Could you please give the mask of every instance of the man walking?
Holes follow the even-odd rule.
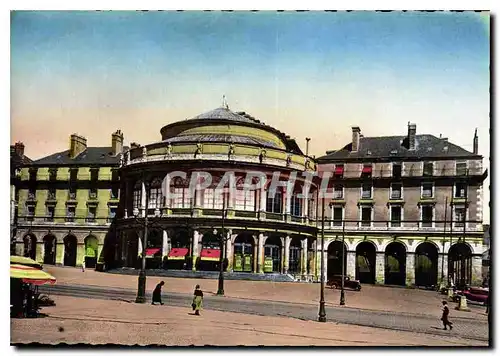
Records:
[[[442,301],[443,307],[442,311],[442,315],[441,319],[443,323],[444,327],[444,330],[447,330],[447,327],[448,325],[451,331],[453,327],[452,326],[453,323],[450,322],[448,318],[449,314],[449,309],[446,301]]]

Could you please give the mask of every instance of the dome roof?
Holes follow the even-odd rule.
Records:
[[[231,111],[226,107],[220,107],[213,110],[196,116],[192,118],[186,120],[201,120],[199,119],[208,120],[226,120],[242,122],[257,123],[257,121],[247,117],[243,116]]]

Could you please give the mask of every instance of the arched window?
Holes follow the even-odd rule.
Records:
[[[291,198],[291,215],[296,216],[302,216],[302,198],[299,197],[300,192],[294,192]]]
[[[276,213],[282,213],[283,211],[283,195],[281,190],[280,189],[276,189],[273,193],[273,191],[267,191],[267,195],[266,210],[267,212]]]
[[[255,211],[255,190],[243,189],[237,189],[236,192],[236,197],[235,208],[236,210],[251,211]]]
[[[133,209],[139,209],[141,208],[142,192],[142,181],[137,181],[135,185],[134,184],[133,197]]]
[[[207,209],[222,209],[224,205],[223,201],[225,193],[225,189],[206,188],[203,192],[203,207]],[[226,207],[227,209],[227,205],[226,203]]]
[[[162,197],[163,199],[161,187],[162,189],[162,182],[160,178],[155,178],[151,183],[149,191],[149,199],[148,208],[151,209],[157,209],[161,208],[162,204]]]
[[[172,208],[191,208],[191,197],[189,193],[189,189],[190,188],[186,187],[186,182],[179,178],[174,180],[172,195],[173,193],[172,202]]]

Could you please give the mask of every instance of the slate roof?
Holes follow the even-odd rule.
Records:
[[[246,116],[240,115],[240,113],[236,113],[224,107],[220,107],[213,110],[196,116],[192,118],[186,120],[198,120],[202,119],[207,120],[228,120],[240,122],[245,122],[256,123],[256,120]]]
[[[81,153],[76,157],[72,159],[69,155],[69,150],[62,151],[37,160],[32,163],[32,165],[40,166],[51,165],[117,165],[119,162],[119,155],[114,156],[112,153],[112,147],[87,147],[86,150]],[[123,151],[127,150],[129,148],[124,146]]]
[[[192,134],[188,135],[183,135],[175,136],[163,141],[172,143],[177,142],[198,142],[202,143],[207,142],[222,142],[239,144],[248,144],[257,145],[274,148],[280,148],[277,144],[271,141],[267,141],[256,137],[252,137],[242,136],[230,134]]]
[[[356,152],[351,152],[352,148],[352,142],[337,151],[327,151],[325,155],[317,159],[323,161],[349,160],[352,159],[407,158],[423,159],[428,158],[450,158],[481,157],[458,146],[446,140],[427,134],[416,135],[416,141],[415,150],[408,150],[408,136],[402,136],[361,137],[359,150]]]

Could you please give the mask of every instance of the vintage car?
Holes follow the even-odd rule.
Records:
[[[459,300],[460,296],[465,296],[467,300],[468,301],[476,303],[479,303],[483,305],[486,305],[488,300],[489,294],[489,289],[487,288],[475,287],[467,287],[467,288],[457,291],[455,295],[454,296],[455,301]]]
[[[351,280],[349,276],[345,276],[344,283],[344,288],[354,289],[355,290],[360,291],[361,289],[361,285],[359,281],[357,280]],[[326,285],[332,288],[341,288],[342,279],[342,275],[336,275],[330,278],[329,278]]]

